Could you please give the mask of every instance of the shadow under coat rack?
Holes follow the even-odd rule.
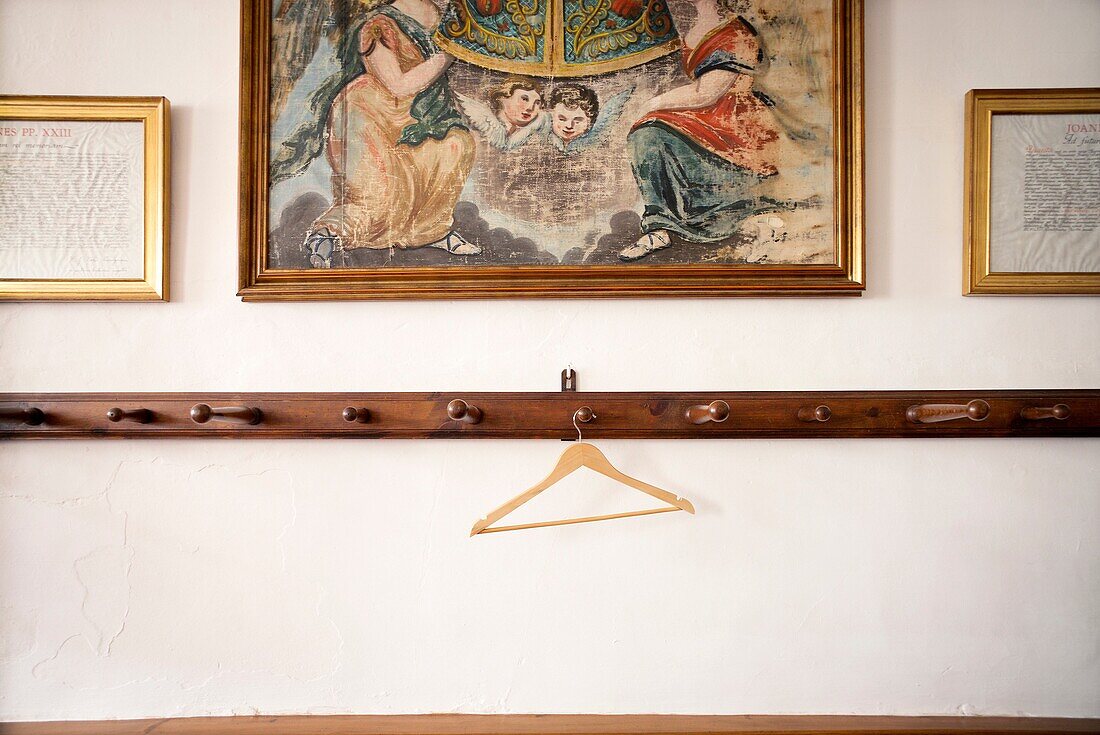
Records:
[[[575,371],[562,371],[562,392],[295,393],[0,393],[0,439],[97,438],[215,438],[576,439],[572,418],[579,409],[586,439],[669,439],[1100,436],[1100,390],[833,391],[817,392],[577,392]]]

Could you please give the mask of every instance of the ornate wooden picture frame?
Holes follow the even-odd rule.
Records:
[[[1100,88],[970,90],[966,97],[964,232],[963,295],[1001,294],[1009,295],[1100,294]]]
[[[83,300],[128,301],[168,301],[169,295],[169,101],[162,97],[0,96],[0,301]]]
[[[671,0],[546,0],[331,0],[242,0],[239,294],[246,301],[365,299],[560,297],[572,298],[797,295],[861,295],[864,285],[862,72],[862,0]]]

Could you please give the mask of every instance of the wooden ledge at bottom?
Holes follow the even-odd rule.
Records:
[[[123,720],[31,722],[0,722],[0,735],[253,735],[710,735],[743,733],[747,735],[866,735],[870,733],[904,733],[908,735],[947,735],[955,733],[972,733],[1018,735],[1025,733],[1100,733],[1100,718],[981,717],[977,716],[808,716],[804,715],[730,716],[706,715],[479,715],[439,714],[435,715],[343,715],[208,717]]]

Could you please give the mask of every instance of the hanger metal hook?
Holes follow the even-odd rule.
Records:
[[[578,423],[578,418],[582,423],[587,423],[596,418],[596,415],[589,406],[583,406],[575,411],[572,418],[573,424],[577,431],[578,437],[577,441],[582,443],[583,439],[581,429]]]

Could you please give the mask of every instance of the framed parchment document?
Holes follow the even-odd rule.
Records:
[[[966,165],[964,294],[1100,294],[1100,89],[1086,89],[1006,90],[971,90],[966,97]]]
[[[168,267],[168,226],[169,102],[163,97],[30,97],[0,96],[0,300],[90,300],[167,301],[169,296]]]
[[[242,0],[239,295],[246,300],[673,297],[785,295],[859,295],[863,288],[862,0]]]

